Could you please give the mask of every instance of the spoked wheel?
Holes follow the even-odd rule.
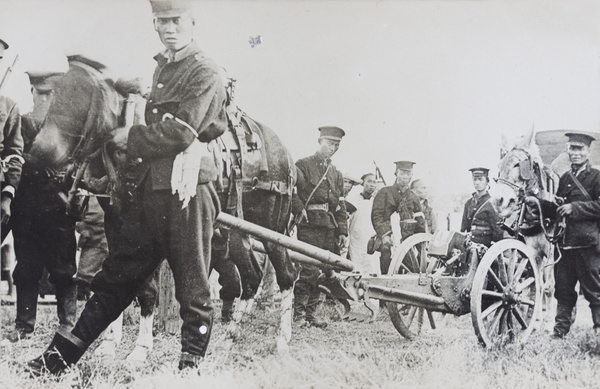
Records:
[[[432,274],[438,267],[438,258],[428,256],[428,244],[432,238],[432,234],[420,233],[411,236],[404,241],[393,258],[387,275],[400,274]],[[418,306],[391,302],[386,303],[390,318],[394,326],[401,335],[408,339],[413,339],[428,329],[436,329],[436,321],[440,319],[441,314]]]
[[[538,269],[532,250],[519,240],[505,239],[493,245],[486,253],[479,264],[475,275],[471,292],[471,312],[473,325],[480,342],[485,346],[502,345],[517,340],[525,342],[533,330],[533,324],[542,307],[541,303],[543,282]]]

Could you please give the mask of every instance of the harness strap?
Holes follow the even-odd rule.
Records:
[[[17,159],[21,164],[25,164],[25,160],[24,159],[21,155],[15,154],[12,154],[8,156],[0,161],[0,165],[2,170],[2,172],[7,172],[9,168],[8,163],[13,159]]]

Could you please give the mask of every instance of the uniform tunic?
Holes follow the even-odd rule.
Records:
[[[315,155],[301,159],[296,162],[297,174],[297,194],[293,199],[293,213],[298,216],[304,208],[309,196],[327,170],[326,178],[321,182],[308,202],[307,210],[308,222],[303,220],[298,226],[298,239],[320,248],[339,254],[337,239],[338,235],[347,235],[347,216],[345,204],[343,200],[343,176],[329,160],[324,160],[316,153]],[[303,265],[299,281],[296,285],[295,293],[308,294],[315,288],[320,271],[318,267],[310,265]]]
[[[392,234],[392,228],[390,218],[395,213],[399,214],[400,219],[402,240],[413,234],[419,232],[425,232],[425,220],[423,215],[419,197],[409,188],[403,188],[396,183],[394,185],[382,188],[377,194],[373,202],[371,218],[372,224],[379,238]],[[391,261],[391,245],[383,244],[381,248],[380,266],[382,274],[387,274]],[[405,220],[417,220],[414,230],[410,230],[402,227]]]
[[[478,198],[475,192],[467,202],[464,207],[462,222],[461,227],[461,232],[471,232],[473,242],[483,244],[489,247],[492,241],[497,242],[503,238],[503,232],[498,224],[499,218],[490,201],[491,197],[487,192]]]
[[[204,357],[210,337],[213,319],[213,312],[208,279],[211,255],[210,245],[213,234],[213,223],[220,209],[218,198],[211,181],[216,179],[216,167],[213,159],[203,157],[198,179],[197,192],[184,209],[178,195],[171,192],[170,181],[175,155],[185,150],[194,141],[195,136],[188,126],[197,130],[201,142],[208,142],[222,134],[226,128],[225,111],[225,89],[217,65],[205,55],[194,41],[169,60],[167,51],[155,56],[158,65],[154,74],[152,88],[146,109],[146,126],[134,125],[129,132],[127,155],[130,160],[140,162],[128,176],[135,182],[138,188],[123,217],[123,224],[100,273],[92,281],[93,294],[72,333],[89,346],[101,333],[131,302],[138,288],[166,257],[173,272],[180,312],[183,322],[181,332],[182,352]],[[168,112],[173,118],[165,117]]]
[[[591,200],[577,187],[569,171],[560,178],[557,196],[565,199],[565,204],[572,204],[572,214],[566,218],[566,226],[565,233],[559,243],[563,257],[555,266],[556,285],[555,294],[558,304],[571,308],[575,306],[577,299],[575,285],[579,281],[581,288],[593,311],[600,309],[600,255],[597,248],[600,231],[598,225],[600,218],[600,172],[587,164],[583,169],[578,172],[576,177],[589,194]],[[598,314],[594,316],[594,325],[600,325]]]

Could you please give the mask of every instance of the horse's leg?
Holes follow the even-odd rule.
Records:
[[[230,322],[233,318],[233,309],[235,299],[240,297],[242,288],[239,273],[234,263],[227,254],[227,240],[222,237],[213,237],[211,268],[215,270],[219,273],[218,281],[221,286],[218,296],[222,299],[221,322],[225,324]]]
[[[280,355],[288,354],[289,349],[289,341],[291,340],[292,330],[293,294],[293,289],[294,283],[297,273],[290,258],[288,251],[283,247],[263,240],[264,247],[275,270],[278,284],[281,292],[281,301],[280,322],[276,338],[277,350]]]
[[[252,308],[254,302],[254,298],[258,291],[262,278],[262,270],[256,258],[251,246],[250,235],[235,231],[230,232],[229,247],[229,257],[235,263],[240,275],[242,290],[240,301],[236,305],[234,312],[234,321],[239,322],[244,314],[249,312]]]
[[[116,353],[116,347],[120,344],[122,337],[122,333],[123,313],[121,313],[119,317],[109,325],[109,327],[103,332],[101,344],[94,350],[94,354],[99,355],[106,356],[115,357]]]
[[[129,361],[137,361],[142,362],[146,360],[148,354],[153,348],[153,326],[154,310],[157,304],[158,294],[158,287],[159,267],[146,281],[137,294],[138,301],[140,305],[140,311],[141,311],[138,336],[134,350],[125,358]]]

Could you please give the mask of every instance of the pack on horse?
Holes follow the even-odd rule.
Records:
[[[30,162],[39,166],[61,167],[71,163],[77,167],[70,199],[75,199],[76,184],[92,170],[102,170],[92,176],[102,178],[88,181],[90,189],[104,188],[109,194],[129,190],[119,186],[119,145],[124,132],[117,128],[132,124],[130,109],[123,109],[126,101],[124,95],[130,92],[126,87],[117,92],[117,86],[101,72],[106,68],[95,61],[82,57],[70,58],[70,67],[60,85],[43,127],[33,144]],[[233,104],[233,85],[230,84],[227,111],[231,129],[215,142],[214,157],[223,166],[223,176],[215,185],[219,190],[223,210],[254,223],[278,232],[283,232],[289,219],[291,194],[295,181],[295,167],[288,151],[271,129],[251,119]],[[221,243],[226,242],[225,251],[213,250],[215,260],[230,259],[236,264],[242,286],[240,307],[247,306],[259,288],[262,277],[262,270],[255,258],[248,235],[220,228]],[[277,344],[285,349],[291,336],[291,317],[292,293],[296,272],[286,248],[264,241],[263,246],[276,272],[277,281],[282,294],[281,324],[278,334]],[[102,204],[106,212],[105,223],[110,249],[110,235],[118,231],[118,203],[114,195],[110,201],[105,198]],[[139,107],[135,111],[135,122],[142,119]],[[145,306],[151,310],[155,301],[146,301]],[[148,296],[156,298],[156,293],[144,293]]]
[[[534,140],[533,129],[511,146],[504,136],[502,137],[501,158],[496,188],[491,192],[492,202],[500,217],[504,219],[505,227],[513,236],[521,240],[534,251],[536,261],[544,280],[543,297],[543,309],[546,313],[546,317],[539,318],[544,325],[552,322],[553,318],[551,303],[553,297],[554,285],[553,265],[554,261],[554,245],[564,230],[564,224],[556,219],[556,205],[553,201],[558,185],[559,176],[556,172],[544,164]]]

